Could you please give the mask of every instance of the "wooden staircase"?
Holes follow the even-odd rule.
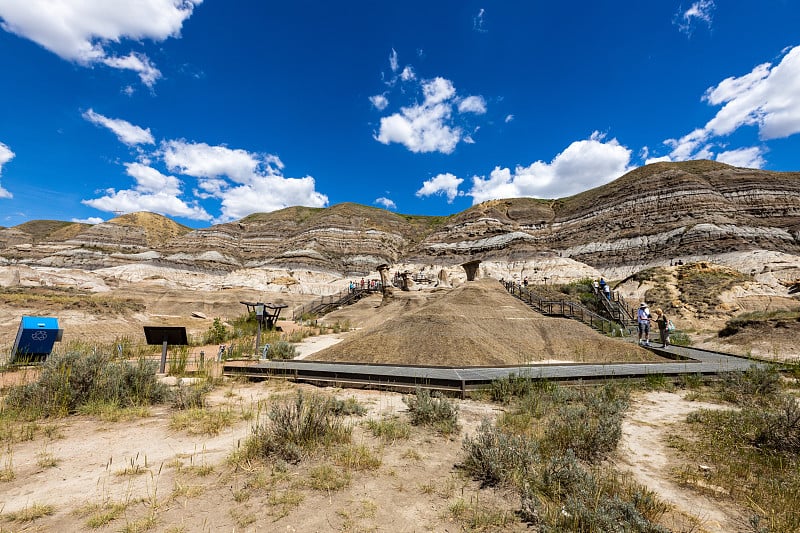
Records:
[[[518,298],[536,311],[547,316],[556,316],[574,319],[579,321],[602,333],[611,335],[616,334],[622,335],[627,331],[626,327],[621,328],[619,323],[604,317],[588,309],[580,303],[563,300],[547,300],[541,297],[529,288],[514,282],[504,282],[504,286],[508,292]]]

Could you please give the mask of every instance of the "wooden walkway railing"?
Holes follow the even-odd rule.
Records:
[[[549,316],[560,316],[578,320],[587,325],[605,334],[612,334],[617,332],[622,336],[626,330],[617,323],[599,315],[578,303],[564,300],[547,300],[542,298],[530,289],[515,282],[503,282],[506,290],[540,313]]]
[[[322,296],[304,305],[294,309],[292,313],[292,319],[296,321],[305,315],[312,315],[319,316],[327,313],[339,307],[352,304],[369,294],[381,291],[380,285],[370,288],[362,288],[358,287],[351,289],[346,289],[335,294]]]

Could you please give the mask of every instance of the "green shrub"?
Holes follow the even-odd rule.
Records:
[[[556,406],[555,411],[546,422],[542,445],[553,451],[572,449],[578,458],[589,461],[596,461],[605,457],[614,450],[622,434],[621,426],[624,413],[628,405],[627,396],[614,387],[607,386],[598,390],[585,390],[580,392],[580,401]]]
[[[515,398],[520,398],[529,395],[535,386],[535,382],[529,377],[518,375],[513,373],[504,378],[493,380],[490,385],[489,392],[492,401],[498,402],[506,404],[510,402]]]
[[[690,346],[692,343],[691,338],[686,333],[682,331],[677,330],[669,333],[669,344],[676,346]]]
[[[230,337],[230,332],[227,326],[225,326],[219,317],[213,319],[213,323],[205,333],[203,339],[203,344],[219,344],[227,341]]]
[[[800,453],[800,405],[796,397],[782,396],[777,406],[766,410],[759,409],[759,420],[752,443],[761,448],[791,454],[797,457]]]
[[[396,416],[384,417],[379,420],[371,419],[365,421],[364,424],[372,433],[376,437],[381,439],[385,442],[391,442],[400,439],[406,439],[410,437],[411,429],[410,424]]]
[[[780,390],[780,375],[776,367],[772,365],[752,365],[744,371],[731,371],[722,375],[722,396],[725,400],[738,404],[757,403],[774,398]]]
[[[572,452],[568,451],[562,455],[555,455],[547,462],[536,477],[525,481],[520,492],[521,504],[521,514],[527,521],[537,524],[541,532],[579,531],[584,532],[620,532],[667,533],[667,529],[652,523],[668,510],[668,505],[658,500],[653,493],[639,486],[624,484],[614,477],[600,477],[582,465]]]
[[[479,480],[485,485],[512,484],[517,485],[520,480],[527,477],[529,469],[539,462],[538,446],[537,442],[523,435],[516,435],[495,427],[489,420],[483,420],[474,438],[468,436],[463,440],[462,449],[465,453],[465,458],[461,466],[465,472],[475,479]]]
[[[172,391],[172,403],[173,407],[182,410],[205,408],[205,398],[211,387],[209,383],[204,381],[204,382],[195,383],[190,385],[183,385],[181,384]]]
[[[351,397],[346,399],[332,398],[329,401],[331,412],[337,416],[363,416],[366,412],[366,408],[361,404],[360,404],[356,398]]]
[[[432,393],[426,389],[417,388],[415,395],[403,398],[403,402],[408,406],[411,423],[415,425],[425,425],[434,427],[441,433],[447,435],[457,432],[460,428],[458,424],[458,406],[436,392]]]
[[[331,402],[326,398],[316,395],[306,396],[299,391],[294,401],[286,400],[272,404],[268,412],[266,419],[259,421],[253,429],[245,444],[245,456],[249,458],[277,458],[291,462],[297,462],[321,446],[328,446],[333,444],[349,442],[352,428],[344,424],[342,420],[333,413]]]
[[[39,379],[35,382],[12,388],[4,402],[7,409],[28,418],[63,416],[74,413],[83,405],[90,403],[112,403],[120,407],[147,405],[164,401],[168,395],[168,388],[156,379],[157,362],[141,358],[135,363],[115,359],[96,350],[89,354],[74,352],[52,356],[44,363]]]
[[[267,352],[266,356],[271,359],[294,359],[297,355],[297,350],[295,345],[285,341],[279,341],[271,344]]]

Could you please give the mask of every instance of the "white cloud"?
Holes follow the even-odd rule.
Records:
[[[629,170],[631,150],[619,144],[616,139],[605,141],[603,136],[596,131],[589,139],[573,142],[549,163],[538,161],[526,167],[518,166],[512,171],[508,168],[496,167],[486,179],[478,176],[473,177],[472,189],[465,194],[473,197],[473,203],[479,203],[488,199],[519,197],[532,197],[555,198],[568,196],[609,182],[619,177]]]
[[[389,105],[389,101],[385,95],[376,95],[368,97],[371,103],[374,107],[380,111],[382,111]]]
[[[487,111],[485,99],[481,96],[470,96],[461,100],[458,105],[458,111],[461,113],[466,113],[485,114]]]
[[[462,194],[458,189],[460,185],[464,180],[449,173],[443,173],[423,182],[423,186],[416,192],[416,196],[423,197],[434,195],[446,195],[448,203],[452,203],[455,198]]]
[[[252,181],[262,163],[258,155],[239,149],[231,149],[225,146],[211,146],[205,143],[191,143],[181,140],[163,141],[162,146],[163,159],[170,171],[199,178],[217,178],[221,176],[226,176],[238,183],[246,184]],[[278,158],[273,159],[264,159],[263,164],[272,170],[272,164],[276,162],[278,169],[284,167]]]
[[[135,146],[141,144],[154,144],[155,142],[149,128],[145,129],[120,119],[111,119],[97,113],[91,109],[82,114],[85,120],[104,127],[110,130],[117,136],[120,141],[128,146]]]
[[[505,117],[504,121],[505,123],[509,123],[515,119],[513,118],[515,118],[513,114],[509,114]]]
[[[152,0],[132,2],[111,2],[107,0],[3,0],[0,4],[1,28],[33,41],[64,59],[84,65],[104,64],[113,68],[131,70],[137,73],[144,84],[151,87],[162,75],[146,56],[132,52],[118,56],[108,48],[118,47],[124,39],[139,41],[147,39],[156,42],[179,36],[184,21],[192,15],[193,9],[203,0]]]
[[[177,177],[164,175],[154,168],[138,163],[126,163],[127,174],[135,179],[136,185],[133,189],[117,191],[113,189],[107,189],[104,196],[95,199],[81,200],[86,205],[107,212],[128,212],[146,211],[198,220],[208,220],[212,218],[203,208],[196,204],[190,205],[178,197],[182,194],[182,182]]]
[[[411,81],[416,79],[416,74],[411,66],[405,66],[400,75],[400,79],[403,81]]]
[[[71,222],[88,224],[94,225],[99,224],[105,222],[105,220],[99,217],[89,217],[84,219],[73,218],[72,217]]]
[[[722,152],[717,155],[716,160],[736,167],[753,168],[762,169],[766,162],[763,156],[763,149],[759,147],[748,147]]]
[[[266,212],[296,205],[325,207],[329,198],[315,190],[315,181],[312,177],[288,178],[282,175],[283,163],[276,155],[253,153],[245,150],[177,140],[161,141],[160,147],[151,154],[140,153],[136,163],[125,163],[127,174],[135,180],[135,187],[123,190],[107,189],[101,197],[82,201],[87,205],[106,211],[149,211],[191,219],[224,222],[243,217],[255,212]],[[150,165],[161,161],[169,171],[198,179],[197,185],[192,191],[193,201],[184,200],[184,182],[177,177],[164,174]],[[215,217],[198,204],[200,200],[218,200],[221,212]]]
[[[395,202],[388,198],[384,197],[378,197],[374,202],[375,204],[383,206],[385,209],[394,210],[398,209]]]
[[[198,191],[194,192],[200,199],[215,198],[221,201],[221,213],[213,221],[222,222],[240,218],[255,212],[268,212],[291,206],[300,205],[312,207],[325,207],[328,203],[327,196],[315,190],[315,181],[313,177],[294,178],[284,177],[282,171],[284,165],[276,155],[252,153],[241,149],[232,149],[225,146],[212,146],[205,143],[191,143],[181,140],[163,141],[161,154],[167,167],[171,171],[198,178]]]
[[[398,54],[394,48],[392,48],[389,58],[390,66],[392,72],[396,72],[399,68],[398,58]]]
[[[249,184],[235,187],[222,192],[222,207],[221,214],[214,222],[222,222],[241,218],[256,212],[269,212],[291,206],[301,205],[312,207],[324,207],[328,205],[328,200],[327,196],[316,191],[314,178],[308,176],[303,178],[287,178],[275,175],[254,177]]]
[[[713,19],[712,14],[715,8],[714,0],[699,0],[691,4],[688,9],[684,10],[680,9],[676,14],[673,23],[677,25],[680,31],[688,35],[692,35],[697,22],[702,21],[711,29]]]
[[[647,165],[660,162],[672,162],[672,159],[668,156],[660,156],[662,157],[647,158],[644,160],[644,164]]]
[[[412,152],[439,152],[447,154],[452,153],[459,141],[463,140],[463,129],[452,122],[453,108],[457,101],[456,91],[452,81],[438,77],[431,80],[423,81],[421,87],[424,98],[423,103],[401,108],[400,112],[381,118],[379,131],[373,138],[384,144],[397,143],[402,144]],[[472,96],[460,101],[467,102],[467,110],[477,114],[482,103],[485,111],[485,102],[482,97]]]
[[[148,87],[152,87],[161,76],[160,70],[156,68],[146,55],[139,53],[132,52],[128,55],[123,57],[107,57],[102,59],[102,63],[110,67],[122,70],[131,70],[135,72],[139,75],[141,81]]]
[[[744,126],[756,126],[761,140],[768,140],[787,137],[800,131],[800,45],[788,50],[778,65],[767,63],[756,66],[751,72],[740,77],[731,77],[708,89],[702,99],[714,106],[723,106],[706,125],[678,139],[667,139],[664,143],[672,149],[669,157],[674,161],[705,158],[713,158],[715,146],[714,138],[728,135]]]
[[[0,143],[0,176],[2,176],[2,169],[5,164],[15,157],[14,153],[8,146],[1,142]],[[0,183],[0,199],[8,199],[13,198],[12,193],[2,187]]]
[[[478,32],[483,33],[488,32],[485,25],[485,9],[481,8],[478,13],[473,20],[473,29]]]

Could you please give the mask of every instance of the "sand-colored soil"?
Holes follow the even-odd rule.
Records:
[[[451,289],[411,293],[396,293],[385,305],[377,296],[325,317],[325,322],[348,321],[360,329],[337,344],[307,358],[315,360],[441,366],[498,366],[523,364],[547,361],[600,362],[665,361],[632,343],[607,337],[574,320],[542,316],[505,291],[496,280],[484,279]]]

